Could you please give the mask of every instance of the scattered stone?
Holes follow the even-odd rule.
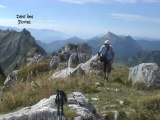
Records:
[[[98,101],[100,99],[98,98],[92,98],[93,101]]]

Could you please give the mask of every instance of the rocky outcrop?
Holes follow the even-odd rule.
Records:
[[[64,47],[58,51],[57,55],[60,57],[60,61],[65,62],[69,61],[68,62],[68,67],[74,68],[77,67],[78,64],[83,63],[87,61],[91,58],[92,54],[92,49],[88,44],[84,43],[82,44],[77,45],[73,44],[69,44]]]
[[[33,50],[34,50],[38,53],[42,55],[46,53],[45,52],[39,45],[37,45],[33,36],[31,36],[30,32],[25,29],[22,30],[24,31],[19,32],[12,30],[6,31],[4,35],[0,35],[0,59],[1,66],[3,69],[5,74],[7,74],[14,70],[15,69],[21,64],[25,62],[26,60],[27,53]],[[4,33],[4,31],[0,31],[0,34],[3,33]]]
[[[57,120],[57,110],[55,102],[56,95],[53,95],[48,98],[43,99],[36,104],[30,107],[26,107],[19,110],[15,112],[7,113],[9,114],[0,115],[0,120]],[[75,110],[78,116],[75,116],[74,120],[82,119],[85,120],[91,119],[95,113],[95,109],[94,107],[82,93],[76,92],[74,92],[68,95],[68,104],[70,108],[71,109]],[[65,115],[65,110],[64,113]],[[68,119],[70,119],[69,117]]]
[[[78,46],[78,52],[79,54],[78,55],[79,63],[83,63],[89,60],[92,56],[92,50],[91,46],[90,46],[86,43],[84,43]]]
[[[143,64],[139,64],[139,65],[132,68],[130,68],[130,70],[128,79],[134,83],[144,83],[147,87],[151,87],[158,88],[160,87],[160,70],[157,65],[158,64],[152,63],[141,63]]]
[[[58,56],[53,56],[50,62],[50,68],[55,69],[58,67],[60,61],[60,57]]]
[[[60,61],[66,61],[64,62],[68,61],[71,54],[77,52],[77,49],[78,45],[72,44],[67,44],[67,45],[58,51],[58,56],[60,57]]]
[[[83,73],[86,74],[90,72],[91,71],[96,73],[97,71],[98,70],[102,68],[102,64],[98,61],[98,55],[96,55],[91,58],[91,59],[84,63],[79,64],[76,68],[73,68],[69,67],[59,71],[55,73],[51,76],[51,79],[56,78],[65,78],[71,75],[79,73],[80,70],[80,74],[83,75]]]
[[[13,72],[9,73],[4,83],[4,85],[8,85],[12,83],[17,80],[17,75],[19,71],[20,70],[14,70]]]
[[[77,46],[77,50],[76,48],[77,52],[71,54],[70,58],[69,56],[68,67],[74,68],[77,67],[78,64],[83,63],[84,63],[90,59],[92,55],[92,50],[90,46],[88,44],[84,43],[81,45]]]
[[[79,63],[78,54],[76,53],[72,53],[74,54],[71,54],[70,58],[69,56],[68,67],[73,68],[77,67],[77,66]]]

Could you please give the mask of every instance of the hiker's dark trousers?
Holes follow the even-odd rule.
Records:
[[[107,60],[105,56],[104,58],[104,72],[107,73],[105,72],[110,73],[111,71],[111,67],[110,60]]]

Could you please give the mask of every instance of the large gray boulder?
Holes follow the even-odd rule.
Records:
[[[26,107],[19,110],[15,112],[7,113],[9,114],[0,115],[0,120],[57,120],[57,113],[56,106],[54,100],[55,102],[55,98],[56,96],[54,95],[49,98],[47,100],[46,98],[41,100],[41,101],[34,105],[30,107]]]
[[[148,87],[159,88],[160,86],[160,69],[159,69],[157,64],[155,63],[141,63],[143,64],[139,64],[139,65],[132,68],[130,68],[129,76],[128,79],[134,83],[143,83]]]
[[[76,111],[77,114],[83,117],[83,120],[87,120],[92,118],[94,114],[95,116],[96,112],[96,111],[94,107],[89,101],[82,93],[78,92],[74,92],[72,93],[67,96],[68,98],[68,103],[70,108]]]
[[[55,102],[56,95],[53,95],[48,98],[43,99],[36,104],[32,106],[23,108],[17,111],[2,115],[0,115],[0,120],[57,120],[57,110]],[[84,119],[82,120],[87,120],[93,117],[93,116],[95,112],[95,108],[93,106],[83,94],[79,92],[74,92],[68,95],[68,104],[70,108],[71,109],[75,110],[77,114],[80,117],[75,116],[74,120],[79,120],[79,118]],[[70,119],[69,117],[68,119]]]

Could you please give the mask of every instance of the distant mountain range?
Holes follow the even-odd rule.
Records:
[[[40,52],[40,53],[45,54],[45,53],[44,49],[39,46],[35,41],[34,37],[32,36],[31,36],[30,32],[25,29],[24,29],[20,32],[18,32],[14,30],[0,30],[0,64],[2,68],[3,69],[5,74],[7,74],[13,70],[17,68],[16,67],[24,62],[26,57],[27,53],[32,50],[35,49]]]
[[[37,41],[37,45],[38,44],[43,48],[47,51],[45,52],[50,52],[57,51],[61,48],[70,43],[75,44],[79,44],[84,42],[85,41],[77,37],[72,37],[72,38],[64,40],[59,40],[48,43],[45,43],[37,40],[36,43]]]
[[[15,67],[16,67],[17,62],[22,62],[18,60],[23,60],[24,55],[25,55],[28,50],[35,47],[44,51],[43,49],[44,49],[48,52],[58,51],[60,49],[69,43],[76,44],[80,44],[85,42],[91,46],[92,48],[92,54],[96,54],[99,50],[100,48],[103,44],[106,39],[109,39],[113,48],[115,52],[117,60],[118,59],[123,58],[124,61],[127,61],[128,58],[132,56],[139,56],[136,54],[138,53],[142,55],[138,57],[143,57],[143,53],[145,55],[150,55],[152,59],[152,52],[150,53],[142,52],[145,50],[147,51],[160,50],[160,41],[135,40],[130,36],[120,36],[113,33],[109,32],[107,34],[94,37],[88,40],[84,40],[77,37],[73,37],[68,39],[62,40],[56,40],[49,43],[43,43],[42,41],[36,40],[36,42],[34,38],[30,33],[30,32],[25,29],[23,31],[19,32],[17,32],[13,30],[0,30],[0,55],[1,59],[0,60],[2,69],[6,68],[7,66],[8,70],[6,71],[5,69],[5,73],[11,70]],[[41,34],[43,37],[43,29]],[[155,60],[156,58],[154,58],[154,57],[155,53],[154,52],[153,57]],[[130,56],[126,59],[125,56]]]
[[[117,61],[119,62],[123,62],[127,65],[131,67],[137,65],[141,63],[157,63],[157,64],[160,68],[160,51],[141,51],[143,52],[138,52],[136,55],[126,56]]]
[[[105,35],[101,36],[97,36],[91,39],[87,40],[83,40],[79,38],[75,37],[73,37],[69,39],[58,41],[54,41],[48,44],[43,43],[39,41],[36,42],[48,52],[56,51],[60,49],[60,48],[64,46],[68,43],[79,44],[85,42],[91,46],[92,48],[92,54],[97,54],[100,48],[103,44],[106,39],[109,39],[115,51],[117,58],[128,55],[131,55],[136,53],[142,51],[142,49],[141,47],[132,37],[128,36],[118,36],[110,32],[109,32]]]
[[[66,34],[62,32],[49,29],[36,29],[28,28],[27,30],[31,32],[32,36],[37,40],[42,41],[45,43],[47,43],[58,40],[62,40],[67,39],[71,37],[71,35]],[[1,31],[2,30],[8,30],[6,29],[15,30],[19,32],[23,30],[15,27],[0,26]]]
[[[141,46],[130,36],[118,36],[110,32],[107,33],[107,34],[101,37],[95,37],[91,39],[88,41],[87,42],[88,44],[92,46],[93,52],[93,54],[96,54],[99,50],[102,45],[106,39],[110,40],[111,44],[112,45],[115,52],[117,58],[128,55],[132,55],[138,52],[142,51]]]
[[[138,40],[137,41],[141,46],[143,50],[147,51],[156,50],[160,50],[160,40],[149,41],[147,40],[140,40],[142,39]]]

